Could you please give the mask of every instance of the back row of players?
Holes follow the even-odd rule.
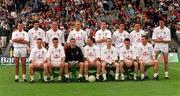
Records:
[[[144,80],[147,75],[144,71],[144,66],[153,66],[154,70],[154,75],[153,79],[156,80],[158,79],[158,62],[157,58],[160,52],[163,52],[164,62],[165,78],[169,79],[168,74],[168,60],[167,56],[168,50],[168,42],[171,41],[170,30],[165,26],[165,22],[162,18],[159,21],[159,25],[156,29],[155,27],[152,38],[155,44],[154,49],[152,44],[148,43],[148,38],[143,30],[141,30],[141,24],[137,22],[134,25],[134,30],[129,34],[125,29],[125,23],[119,23],[119,29],[112,34],[106,27],[106,22],[104,21],[101,22],[101,29],[96,32],[95,37],[95,41],[92,37],[88,37],[87,33],[81,29],[81,22],[76,20],[75,24],[75,28],[69,34],[66,42],[65,43],[64,35],[63,31],[58,29],[58,24],[55,20],[52,23],[51,29],[45,33],[39,26],[39,22],[34,20],[34,27],[27,32],[23,31],[23,26],[22,22],[18,22],[17,29],[12,35],[12,39],[13,43],[14,51],[13,55],[15,59],[16,70],[15,71],[15,81],[19,81],[19,60],[21,57],[22,69],[22,79],[26,82],[26,60],[27,48],[30,47],[31,51],[30,58],[31,62],[30,67],[30,76],[31,82],[34,82],[34,76],[33,76],[35,69],[40,68],[44,68],[44,81],[47,82],[48,75],[50,75],[50,80],[52,81],[54,80],[52,72],[53,67],[58,67],[60,68],[58,80],[62,80],[63,75],[68,81],[69,77],[69,72],[68,68],[72,62],[78,62],[77,66],[80,67],[79,72],[78,78],[80,79],[84,76],[86,81],[88,78],[88,67],[97,67],[96,78],[98,80],[101,73],[105,82],[107,80],[106,75],[106,67],[112,65],[116,67],[115,74],[115,80],[119,80],[119,74],[122,80],[124,80],[124,68],[134,68],[134,74],[133,79],[137,80],[138,67],[140,67],[141,76],[141,80]],[[48,51],[43,47],[48,43]],[[65,52],[62,45],[66,45]]]

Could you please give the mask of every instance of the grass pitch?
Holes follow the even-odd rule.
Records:
[[[158,81],[153,81],[152,78],[152,68],[148,71],[150,79],[151,80],[141,81],[121,81],[117,82],[113,81],[105,82],[83,83],[45,83],[37,81],[37,77],[35,83],[31,84],[28,82],[14,82],[14,66],[0,66],[0,96],[180,96],[180,64],[176,63],[177,64],[171,63],[169,69],[170,80],[165,80],[164,77],[162,64],[160,64],[159,72],[160,80]],[[29,70],[27,70],[27,75],[29,81]]]

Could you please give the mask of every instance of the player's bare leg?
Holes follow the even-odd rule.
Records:
[[[84,64],[84,70],[85,80],[88,80],[88,74],[89,64],[90,62],[89,61],[85,61]]]
[[[119,69],[120,71],[119,67],[119,63],[115,62],[114,63],[116,69],[115,72],[115,80],[118,80],[119,78]]]
[[[137,61],[135,61],[133,62],[134,68],[134,72],[133,79],[136,80],[137,80],[138,66],[139,68],[138,64],[139,65]]]
[[[100,73],[101,69],[101,62],[97,60],[96,63],[96,69],[97,67],[96,72],[96,79],[99,80]]]
[[[47,82],[48,72],[48,64],[46,63],[45,62],[43,66],[44,72],[44,76],[43,77],[45,82]]]
[[[142,80],[146,79],[144,77],[144,68],[145,62],[143,61],[139,61],[140,65],[141,76],[141,80]]]
[[[154,70],[154,75],[153,80],[158,80],[158,60],[153,60],[152,63]]]
[[[28,81],[26,79],[26,57],[21,57],[22,69],[22,73],[23,73],[22,77],[24,81]]]
[[[121,76],[121,80],[125,80],[124,73],[123,74],[124,70],[124,62],[122,60],[119,64],[119,68]]]
[[[65,63],[64,70],[65,74],[65,78],[68,79],[69,79],[69,67],[68,63]]]
[[[64,65],[65,67],[64,63],[60,63],[62,64],[59,64],[59,74],[58,81],[61,81],[62,79],[63,74],[64,70]]]
[[[85,63],[81,62],[79,64],[80,70],[79,68],[79,73],[78,77],[80,80],[83,76],[83,74],[84,64]]]
[[[19,57],[15,57],[14,59],[15,65],[15,80],[16,82],[19,81]]]
[[[48,69],[50,76],[51,81],[55,80],[54,79],[53,74],[53,65],[52,64],[48,64]]]
[[[34,74],[35,64],[33,63],[31,63],[29,67],[30,69],[30,82],[33,83],[34,81]]]
[[[101,71],[102,69],[103,81],[106,81],[107,80],[106,73],[106,68],[105,70],[106,66],[106,63],[102,63],[102,67]]]
[[[169,79],[168,72],[168,64],[169,66],[168,59],[168,53],[163,53],[164,65],[165,77],[165,79]]]

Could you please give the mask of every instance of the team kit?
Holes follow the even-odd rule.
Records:
[[[30,75],[30,82],[32,83],[35,81],[34,74],[36,70],[43,69],[43,82],[63,81],[68,82],[71,78],[70,73],[70,69],[73,65],[78,68],[77,81],[81,82],[89,80],[89,72],[90,68],[94,68],[96,71],[94,76],[96,81],[107,81],[108,79],[107,75],[108,71],[108,68],[113,68],[114,72],[113,77],[116,81],[122,80],[122,81],[126,80],[127,74],[125,73],[129,70],[132,70],[132,80],[138,80],[139,76],[141,81],[146,80],[148,77],[147,71],[151,66],[153,70],[153,75],[152,80],[159,80],[158,69],[158,65],[159,63],[157,59],[158,55],[162,53],[164,61],[164,78],[169,80],[168,67],[168,44],[171,40],[170,30],[165,25],[165,20],[160,18],[159,22],[159,26],[156,27],[153,32],[152,37],[148,37],[146,32],[141,29],[141,23],[137,22],[134,24],[133,31],[129,33],[125,30],[125,26],[126,26],[124,22],[119,22],[117,31],[113,32],[107,29],[107,25],[105,21],[102,21],[100,25],[101,28],[96,32],[94,36],[90,36],[85,31],[81,29],[81,22],[76,20],[74,29],[70,31],[66,41],[62,30],[58,29],[58,25],[57,21],[52,21],[50,30],[46,32],[39,27],[39,21],[34,21],[33,23],[34,27],[27,32],[23,31],[23,23],[19,21],[17,24],[17,30],[12,33],[12,39],[14,50],[13,54],[15,66],[15,81],[18,82],[20,81],[19,76],[19,69],[20,61],[21,59],[22,71],[22,80],[27,82],[26,75],[26,64],[27,52],[30,51],[30,63],[29,67]],[[58,78],[56,81],[53,75],[54,68],[58,68]],[[149,39],[151,39],[151,43]]]

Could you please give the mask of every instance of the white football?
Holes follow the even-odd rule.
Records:
[[[90,83],[91,82],[95,82],[96,81],[96,77],[92,75],[90,75],[88,79]]]

